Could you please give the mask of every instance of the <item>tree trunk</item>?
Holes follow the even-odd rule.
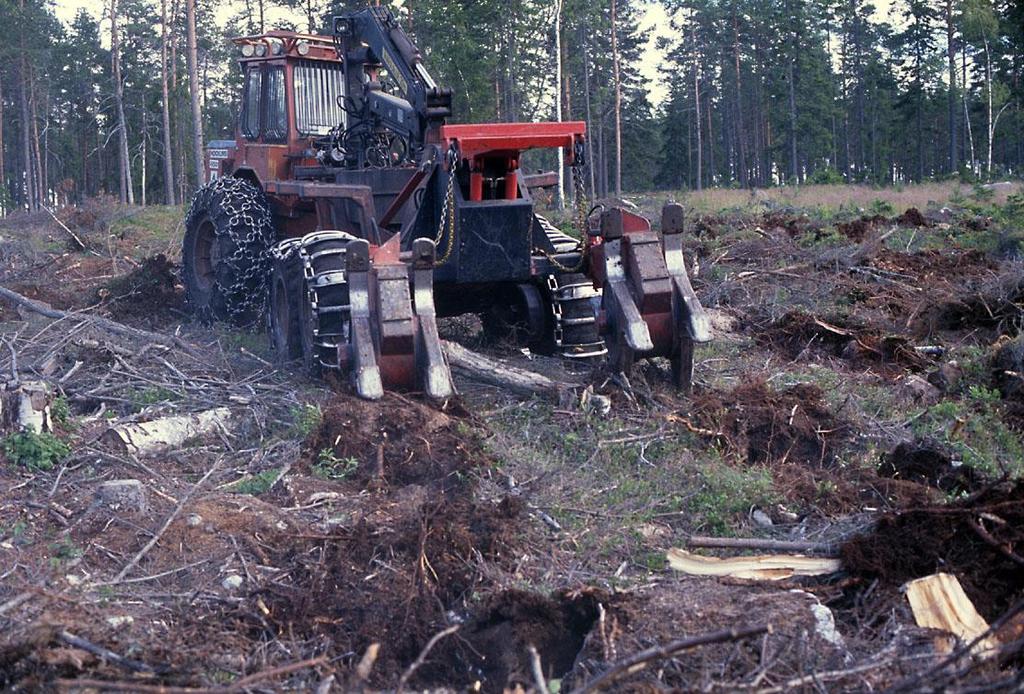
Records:
[[[562,0],[556,0],[555,7],[554,45],[555,59],[555,121],[562,122],[562,85],[563,81],[562,68],[562,45],[561,28]],[[558,209],[563,208],[565,200],[564,159],[563,147],[559,147],[557,153],[557,192],[555,204]]]
[[[586,119],[588,139],[591,144],[589,171],[590,197],[592,199],[596,198],[595,181],[595,168],[593,158],[594,149],[593,144],[594,139],[592,135],[593,122],[592,115],[590,80],[590,66],[588,46],[589,44],[589,31],[585,34],[581,31],[583,50],[584,88]]]
[[[985,75],[987,91],[987,161],[986,168],[987,176],[991,179],[992,171],[993,149],[994,121],[993,123],[993,101],[991,59],[988,39],[984,39],[984,46],[986,62],[985,67]]]
[[[617,197],[622,196],[622,153],[621,130],[621,85],[617,33],[616,0],[611,0],[611,40],[614,90],[615,148],[615,193]]]
[[[794,183],[799,184],[798,152],[796,139],[797,121],[797,117],[795,91],[795,81],[794,66],[795,58],[791,56],[788,62],[789,104],[790,146],[791,174]]]
[[[130,160],[124,104],[123,86],[121,77],[119,49],[120,42],[117,21],[117,0],[111,0],[111,56],[115,103],[119,135],[119,165],[120,201],[134,206],[134,193],[131,177]]]
[[[957,84],[956,79],[957,74],[954,35],[955,29],[953,11],[953,0],[945,0],[945,11],[947,46],[948,76],[949,77],[948,94],[949,163],[951,173],[955,173],[959,170],[957,135],[958,130],[956,119]]]
[[[8,211],[6,177],[4,151],[3,124],[4,114],[4,108],[2,82],[2,74],[0,74],[0,216],[5,215]]]
[[[734,1],[732,14],[733,26],[733,58],[735,73],[735,85],[736,137],[739,160],[740,183],[744,188],[748,187],[749,181],[746,152],[746,131],[744,127],[742,100],[739,39],[738,32],[738,20],[736,4]]]
[[[161,0],[161,77],[162,99],[162,133],[164,156],[164,175],[165,203],[169,205],[175,205],[173,154],[171,144],[170,110],[168,82],[168,42],[166,0]]]
[[[696,134],[696,166],[695,187],[697,191],[701,191],[703,187],[703,177],[702,173],[703,159],[702,127],[701,122],[702,116],[700,98],[700,71],[699,50],[697,45],[695,28],[691,23],[691,37],[694,65],[694,88],[695,110]]]
[[[25,200],[29,210],[34,211],[38,209],[35,188],[35,175],[33,171],[32,160],[31,135],[30,131],[31,123],[28,100],[28,94],[29,88],[27,84],[28,78],[27,61],[23,55],[20,61],[20,101],[22,140],[22,159],[24,170],[24,178]]]
[[[193,148],[193,155],[195,171],[195,185],[198,190],[204,183],[203,142],[200,102],[200,87],[198,79],[198,63],[196,29],[196,0],[186,0],[187,48],[187,57],[189,77],[189,86],[191,101]],[[260,6],[261,33],[263,31],[262,0]]]

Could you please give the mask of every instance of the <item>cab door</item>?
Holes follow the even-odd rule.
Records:
[[[250,63],[245,66],[242,106],[239,116],[238,139],[242,155],[237,167],[251,169],[261,181],[288,179],[290,161],[288,154],[289,121],[285,62],[281,61],[274,63]]]

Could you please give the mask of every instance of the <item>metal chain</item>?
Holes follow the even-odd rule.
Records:
[[[575,144],[573,164],[571,170],[574,186],[575,219],[576,227],[582,241],[588,235],[587,220],[588,202],[586,198],[583,171],[586,164],[584,143],[580,141]]]
[[[449,167],[449,178],[442,208],[441,217],[438,230],[434,240],[435,247],[439,248],[442,241],[447,232],[448,243],[443,255],[435,261],[435,268],[443,265],[449,260],[456,241],[456,229],[455,225],[456,213],[454,201],[454,185],[458,161],[458,151],[453,143],[448,151],[447,156]]]

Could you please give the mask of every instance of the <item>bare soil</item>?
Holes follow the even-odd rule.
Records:
[[[944,658],[933,633],[915,625],[900,585],[939,570],[955,574],[985,619],[995,621],[1024,599],[1024,440],[1024,353],[1019,336],[1024,270],[993,237],[1013,233],[979,209],[908,208],[898,215],[871,215],[861,210],[829,217],[776,203],[692,216],[686,246],[697,292],[712,311],[716,340],[698,349],[694,394],[674,393],[663,362],[644,363],[627,379],[485,342],[473,318],[444,323],[446,336],[555,378],[590,385],[554,404],[459,380],[460,396],[438,407],[412,392],[365,403],[334,377],[314,382],[290,366],[278,367],[262,333],[196,325],[185,315],[176,256],[180,210],[126,210],[97,201],[59,214],[90,246],[82,253],[48,218],[17,216],[5,220],[0,248],[0,284],[57,308],[96,314],[184,340],[189,351],[111,335],[74,317],[54,323],[0,300],[0,373],[49,383],[60,398],[54,432],[72,452],[40,466],[8,446],[0,457],[0,690],[131,691],[163,685],[181,691],[356,691],[360,690],[539,691],[535,667],[551,691],[572,691],[643,650],[721,629],[771,624],[766,635],[693,648],[622,671],[607,691],[851,691],[967,687],[1007,690],[1020,683],[1021,644],[1008,637],[1001,657],[990,663]],[[770,583],[673,575],[664,554],[696,532],[813,542],[841,547],[842,572]],[[153,456],[125,455],[102,436],[109,426],[214,408],[230,408],[230,425]],[[143,508],[99,501],[100,484],[137,478],[146,490]],[[594,407],[592,394],[611,398],[609,414]]]

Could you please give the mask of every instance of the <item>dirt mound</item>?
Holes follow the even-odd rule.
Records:
[[[265,617],[279,632],[320,639],[329,635],[333,655],[362,654],[373,641],[382,644],[371,682],[381,686],[392,685],[433,635],[450,623],[459,623],[470,613],[469,600],[481,586],[480,560],[501,564],[511,557],[522,504],[510,497],[497,504],[473,502],[463,498],[452,501],[429,501],[417,508],[396,509],[398,515],[385,523],[360,522],[310,542],[296,541],[275,556],[276,565],[292,566],[290,587],[271,582],[259,593],[270,611]],[[467,686],[479,678],[479,673],[450,667],[444,671],[427,669],[420,678]],[[499,691],[505,682],[488,683],[488,690]]]
[[[827,466],[835,458],[835,448],[846,436],[847,426],[835,418],[824,403],[821,390],[813,385],[799,384],[780,392],[771,391],[763,381],[742,385],[726,393],[711,391],[694,397],[693,416],[700,426],[716,431],[732,456],[751,464],[795,462],[818,467]]]
[[[790,311],[764,328],[756,329],[754,337],[759,343],[767,345],[785,354],[788,359],[795,360],[809,353],[817,353],[842,358],[862,368],[876,366],[917,371],[927,367],[928,361],[919,354],[904,336],[887,336],[861,326],[844,325],[846,319],[838,318],[826,321],[799,311]]]
[[[373,402],[339,395],[323,410],[321,422],[305,443],[305,465],[317,475],[360,489],[370,485],[383,488],[420,484],[437,489],[447,489],[465,482],[463,474],[474,467],[487,464],[489,458],[474,440],[468,414],[454,406],[446,413],[421,402],[388,391],[382,400]]]
[[[930,225],[923,215],[917,208],[911,207],[906,210],[894,220],[898,225],[908,227],[923,227]]]
[[[879,226],[888,222],[887,218],[881,215],[876,215],[872,216],[863,216],[858,219],[847,222],[839,223],[836,228],[839,233],[856,242],[862,242],[872,232]]]
[[[117,320],[162,317],[175,310],[181,313],[184,309],[183,291],[178,283],[177,269],[162,253],[144,259],[141,265],[130,273],[114,280],[97,291],[97,299],[106,300],[108,310]]]
[[[959,493],[973,491],[978,485],[979,479],[973,468],[961,465],[955,466],[949,456],[935,445],[925,440],[915,442],[902,442],[891,452],[883,456],[877,471],[880,476],[895,479],[900,479],[936,488],[948,493]]]
[[[1019,482],[1008,488],[990,488],[963,500],[946,505],[924,507],[882,517],[873,531],[856,537],[842,546],[841,551],[844,566],[853,574],[876,578],[893,588],[909,580],[942,571],[955,574],[982,615],[991,621],[1024,595],[1024,560],[1019,552],[1024,545],[1024,483]]]

